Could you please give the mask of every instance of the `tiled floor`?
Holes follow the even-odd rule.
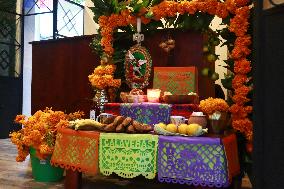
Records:
[[[31,168],[29,158],[24,162],[20,163],[16,163],[15,159],[17,152],[16,147],[10,143],[9,139],[0,139],[0,189],[53,189],[64,188],[63,181],[55,183],[47,183],[35,182],[32,177]],[[83,189],[120,189],[124,188],[129,189],[164,189],[177,187],[180,189],[193,188],[185,185],[161,184],[154,180],[148,180],[143,178],[129,179],[122,179],[116,176],[108,177],[101,176],[97,176],[83,175]],[[251,186],[248,179],[243,179],[243,189],[247,189],[251,188]]]

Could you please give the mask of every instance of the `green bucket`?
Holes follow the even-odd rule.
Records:
[[[51,156],[44,160],[40,160],[40,159],[36,157],[36,151],[34,148],[30,148],[30,156],[32,168],[32,174],[34,179],[39,182],[55,182],[60,180],[64,177],[63,176],[64,169],[63,169],[59,167],[55,167],[50,164],[50,160]]]

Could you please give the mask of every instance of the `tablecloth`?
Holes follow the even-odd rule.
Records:
[[[225,137],[223,141],[221,138],[199,137],[190,137],[168,136],[159,136],[158,157],[158,180],[161,182],[186,184],[198,186],[221,187],[227,187],[230,183],[231,177],[238,173],[239,167],[238,156],[232,157],[233,154],[237,154],[237,148],[224,149],[229,146],[233,147],[237,140],[234,140],[234,136]],[[232,144],[227,144],[223,145],[223,142]],[[230,152],[229,156],[225,155]]]
[[[92,131],[76,131],[66,128],[59,128],[56,139],[55,148],[51,158],[51,164],[56,165],[54,166],[59,166],[65,169],[72,169],[73,171],[77,170],[81,172],[86,172],[94,174],[98,173],[98,146],[100,133]]]
[[[145,178],[152,179],[155,177],[157,169],[156,166],[157,159],[158,139],[158,135],[144,134],[134,134],[112,133],[101,133],[100,137],[99,156],[99,164],[100,172],[105,175],[109,175],[115,173],[120,176],[126,178],[133,178],[140,175],[144,176]]]

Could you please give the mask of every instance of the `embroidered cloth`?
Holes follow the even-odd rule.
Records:
[[[227,161],[231,166],[231,170],[238,169],[239,167],[239,163],[237,159],[227,159],[226,151],[222,142],[226,141],[219,138],[201,137],[190,137],[168,136],[159,136],[158,165],[158,180],[161,182],[186,184],[195,186],[226,187],[230,184],[231,177],[238,173],[237,171],[233,174],[228,172],[229,169]],[[234,149],[227,149],[227,151],[233,151],[233,155],[237,150],[235,147]]]
[[[140,175],[144,176],[145,178],[152,179],[155,177],[156,173],[157,152],[158,146],[158,136],[149,134],[134,134],[112,133],[101,133],[100,137],[99,156],[99,164],[100,172],[104,175],[109,175],[115,173],[120,176],[126,178],[133,178]]]
[[[121,104],[120,105],[120,115],[133,118],[134,120],[151,125],[153,125],[161,122],[165,123],[169,123],[170,121],[171,105],[158,103],[123,103]]]
[[[96,174],[98,171],[98,149],[99,137],[100,133],[92,131],[75,131],[71,129],[65,128],[59,128],[56,139],[55,148],[51,158],[51,164],[58,166],[65,169],[72,169],[73,171],[77,170],[81,172],[86,172]]]

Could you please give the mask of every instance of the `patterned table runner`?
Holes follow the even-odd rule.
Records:
[[[115,173],[122,177],[127,178],[133,178],[139,175],[143,175],[145,178],[152,179],[155,177],[156,173],[157,152],[158,140],[158,136],[149,134],[134,134],[112,133],[101,133],[100,137],[99,156],[99,164],[100,172],[105,175],[109,175]]]
[[[77,170],[81,172],[86,172],[94,174],[98,173],[98,151],[99,133],[92,131],[73,131],[75,130],[61,128],[58,131],[56,140],[55,149],[51,159],[51,163],[56,166],[59,166],[65,169],[72,169],[73,171]]]
[[[193,111],[199,111],[199,109],[198,105],[194,104],[172,104],[170,115],[174,115],[183,116],[186,118],[189,118]],[[110,113],[116,115],[120,115],[120,106],[124,103],[108,103],[106,104],[105,105],[105,111],[106,113]],[[124,110],[124,112],[126,111],[128,110]]]
[[[120,104],[120,115],[127,116],[125,117],[130,117],[142,123],[150,124],[151,125],[156,124],[161,122],[165,123],[169,123],[170,121],[171,105],[158,103],[124,103]]]
[[[227,187],[230,183],[232,174],[228,174],[228,170],[226,154],[225,150],[220,138],[198,137],[189,137],[167,136],[159,136],[158,165],[158,178],[160,182],[187,184],[189,184],[213,187]],[[231,164],[235,164],[235,170],[239,167],[238,161],[235,157],[235,161],[229,160]],[[227,151],[237,151],[237,148],[235,148]]]

